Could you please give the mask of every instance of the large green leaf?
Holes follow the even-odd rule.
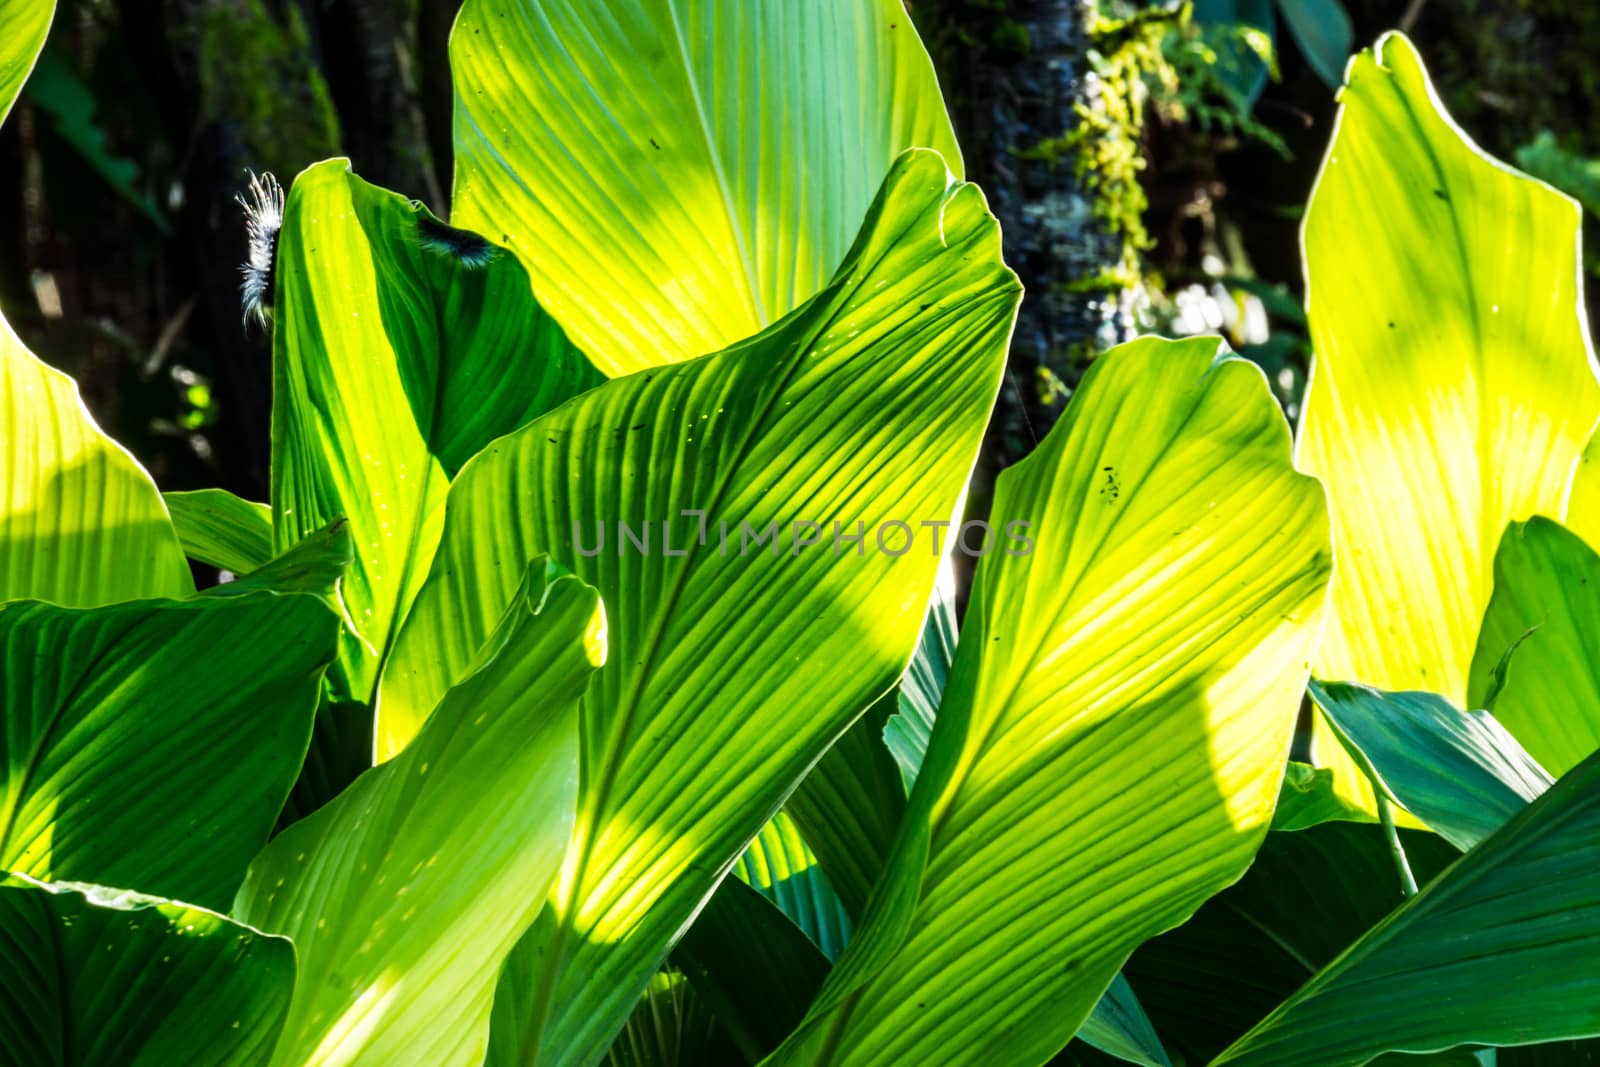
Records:
[[[1124,968],[1168,1049],[1190,1064],[1203,1064],[1237,1039],[1405,899],[1384,833],[1378,825],[1332,822],[1296,832],[1270,832],[1242,880],[1212,898],[1186,923],[1139,946]],[[1457,849],[1427,831],[1398,831],[1416,880],[1425,886],[1459,856]],[[1323,1062],[1313,1054],[1306,1063]]]
[[[1383,786],[1386,794],[1462,850],[1471,849],[1548,788],[1553,780],[1488,711],[1461,712],[1435,693],[1388,693],[1362,685],[1312,682],[1309,693],[1364,771]]]
[[[303,171],[290,190],[280,237],[274,368],[274,543],[281,549],[340,517],[348,518],[357,553],[344,590],[356,631],[344,634],[338,673],[345,694],[361,701],[371,697],[382,657],[424,577],[437,542],[447,481],[481,446],[601,379],[533,300],[521,264],[475,235],[445,227],[420,205],[360,180],[343,160],[330,160]]]
[[[1341,955],[1216,1060],[1217,1064],[1362,1064],[1383,1051],[1436,1051],[1464,1044],[1519,1045],[1600,1034],[1600,849],[1600,757],[1599,753],[1583,763]]]
[[[295,954],[289,940],[261,934],[212,912],[133,893],[80,884],[45,884],[18,875],[0,875],[0,945],[6,946],[0,974],[0,1060],[21,1067],[257,1067],[269,1053],[283,1023],[295,974]]]
[[[224,599],[151,600],[80,610],[31,601],[0,604],[0,702],[7,727],[0,735],[0,867],[41,878],[129,886],[212,907],[226,907],[254,854],[265,842],[304,757],[323,672],[333,656],[337,618],[313,597],[260,593]]]
[[[898,782],[913,783],[922,763],[960,635],[954,604],[954,575],[947,556],[942,564],[920,640],[898,686],[873,706],[836,744],[790,798],[786,811],[801,812],[808,794],[825,798],[809,827],[801,823],[809,841],[823,842],[835,856],[831,870],[844,870],[848,883],[872,889],[888,860],[905,805]],[[1119,1059],[1142,1064],[1166,1064],[1165,1053],[1129,983],[1118,975],[1078,1030],[1078,1038]],[[857,895],[840,893],[852,918],[859,920],[868,895],[858,889]],[[771,828],[770,823],[741,860],[743,868]],[[871,805],[870,812],[849,812],[850,805]],[[895,792],[886,796],[892,781]],[[830,948],[830,960],[839,952]]]
[[[906,803],[897,788],[889,795],[889,782],[897,778],[909,789],[921,767],[960,635],[955,606],[955,579],[948,555],[942,564],[918,645],[897,687],[873,706],[836,744],[790,798],[787,811],[804,812],[806,798],[820,796],[830,803],[816,805],[816,818],[801,825],[809,840],[834,853],[833,864],[823,859],[824,870],[845,871],[848,884],[874,886],[889,856]],[[1121,1060],[1159,1066],[1167,1063],[1165,1053],[1130,984],[1118,974],[1081,1026],[1077,1038]],[[868,895],[841,893],[852,917],[859,920]],[[870,805],[869,811],[850,812],[852,805]]]
[[[0,123],[4,120],[34,65],[47,35],[55,7],[54,0],[0,0]]]
[[[203,491],[165,494],[185,550],[192,557],[243,575],[206,591],[207,597],[232,596],[255,589],[304,592],[319,596],[346,625],[346,632],[353,632],[342,593],[343,577],[354,557],[348,522],[341,519],[304,539],[279,558],[270,560],[271,516],[267,506],[249,503],[220,490]],[[324,805],[372,765],[372,727],[374,715],[369,705],[344,699],[325,681],[301,769],[279,815],[279,825],[288,825]]]
[[[0,495],[0,599],[38,599],[75,607],[89,607],[145,597],[184,596],[194,591],[189,569],[162,498],[145,470],[123,449],[102,432],[82,404],[76,382],[31,354],[0,316]],[[3,0],[6,6],[29,6],[16,0]]]
[[[233,913],[260,929],[289,935],[295,942],[299,967],[293,1003],[272,1063],[284,1067],[381,1062],[385,1067],[475,1065],[483,1059],[496,974],[502,959],[542,905],[572,832],[578,773],[577,700],[605,655],[605,620],[595,591],[538,558],[532,562],[497,627],[414,741],[399,757],[363,775],[334,801],[279,835],[253,863]]]
[[[890,852],[905,806],[909,780],[903,759],[912,750],[919,766],[954,646],[956,625],[953,603],[954,573],[946,546],[921,636],[910,662],[894,689],[877,700],[832,747],[792,794],[785,810],[793,817],[853,920],[860,918]]]
[[[774,1059],[776,1063],[1041,1062],[1068,1043],[1135,945],[1179,922],[1246,869],[1271,816],[1321,615],[1331,561],[1326,510],[1317,483],[1292,470],[1288,429],[1258,369],[1237,359],[1219,360],[1216,338],[1173,343],[1145,338],[1097,359],[1046,442],[998,480],[991,524],[1031,540],[991,554],[980,564],[955,663],[888,874],[803,1028]]]
[[[1502,656],[1514,646],[1504,684],[1494,699],[1495,715],[1542,765],[1559,776],[1600,748],[1600,557],[1579,536],[1547,518],[1536,517],[1525,523],[1510,525],[1495,557],[1494,587],[1471,668],[1470,697],[1480,704],[1494,685],[1494,672]]]
[[[960,154],[927,56],[899,0],[467,0],[451,36],[456,174],[452,221],[495,237],[523,257],[540,299],[603,370],[619,374],[720,350],[779,320],[821,289],[840,266],[891,163],[907,147],[935,148],[960,177]]]
[[[1000,260],[997,228],[976,186],[952,184],[938,155],[914,150],[896,163],[840,276],[821,295],[775,328],[725,353],[612,381],[492,445],[464,469],[451,490],[440,551],[385,672],[380,702],[379,753],[401,746],[483,634],[515,580],[509,561],[546,549],[602,591],[615,651],[583,706],[584,786],[576,841],[554,900],[517,957],[543,971],[541,1000],[516,1034],[498,1034],[524,1062],[587,1063],[598,1057],[675,939],[739,853],[833,740],[893,682],[912,652],[938,560],[925,537],[888,524],[950,520],[970,470],[996,388],[1020,287]],[[620,541],[619,522],[650,541],[649,552]]]
[[[333,612],[343,614],[343,604],[338,594],[343,576],[353,560],[353,547],[348,522],[337,519],[326,527],[307,536],[287,551],[244,575],[206,590],[201,596],[212,598],[239,596],[261,591],[309,593],[323,598]]]
[[[246,574],[263,566],[272,559],[272,515],[268,505],[248,502],[220,488],[186,492],[170,492],[163,495],[184,551],[192,559],[237,574]]]
[[[1298,461],[1327,485],[1340,565],[1332,588],[1332,617],[1315,664],[1320,677],[1355,680],[1391,691],[1437,691],[1456,706],[1466,706],[1469,661],[1492,586],[1492,558],[1507,523],[1536,513],[1561,516],[1569,477],[1600,411],[1600,391],[1584,322],[1578,269],[1580,209],[1574,201],[1486,156],[1444,114],[1412,45],[1392,33],[1352,61],[1333,140],[1307,209],[1304,233],[1310,332],[1316,355],[1298,441]],[[1372,804],[1371,792],[1318,719],[1317,758],[1335,769],[1347,794]]]

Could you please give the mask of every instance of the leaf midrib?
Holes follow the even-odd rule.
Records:
[[[677,0],[667,0],[667,16],[672,28],[674,41],[683,64],[685,82],[694,105],[696,124],[714,174],[724,210],[738,251],[742,268],[759,327],[764,329],[771,321],[762,299],[756,268],[748,250],[745,235],[740,225],[722,160],[718,152],[699,87],[680,25]]]

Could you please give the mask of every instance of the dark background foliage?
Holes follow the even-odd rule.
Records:
[[[254,168],[288,179],[316,159],[347,154],[363,177],[413,196],[445,215],[451,172],[447,37],[457,0],[62,0],[44,59],[0,137],[0,307],[37,353],[78,378],[94,415],[170,489],[220,485],[257,500],[268,495],[269,338],[242,325],[237,293],[245,236],[235,197]],[[990,442],[991,467],[1005,464],[1045,431],[1095,348],[1139,328],[1184,332],[1220,308],[1265,313],[1266,336],[1227,320],[1220,328],[1269,371],[1292,412],[1307,360],[1299,303],[1298,224],[1335,112],[1332,93],[1288,33],[1277,33],[1279,73],[1251,104],[1229,89],[1242,81],[1225,33],[1170,3],[1080,0],[912,0],[908,5],[938,64],[974,179],[983,184],[1006,229],[1007,255],[1030,285],[1003,407]],[[1357,48],[1399,24],[1416,38],[1449,108],[1486,148],[1600,206],[1600,99],[1600,8],[1551,0],[1492,0],[1478,5],[1346,0]]]

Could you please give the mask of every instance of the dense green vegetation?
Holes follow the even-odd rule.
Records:
[[[1055,427],[973,507],[974,474],[1023,294],[983,191],[969,181],[931,60],[898,1],[467,0],[451,38],[455,175],[448,220],[332,158],[251,187],[247,311],[272,337],[271,499],[256,504],[219,489],[168,493],[88,415],[74,382],[0,330],[0,1063],[24,1065],[1001,1064],[1359,1064],[1395,1052],[1446,1062],[1587,1062],[1600,1031],[1600,386],[1585,319],[1578,204],[1483,153],[1448,117],[1409,39],[1390,34],[1347,65],[1338,121],[1303,223],[1307,335],[1317,358],[1294,429],[1264,372],[1214,336],[1132,339],[1089,363]],[[52,0],[0,0],[0,119],[33,71],[53,14]]]

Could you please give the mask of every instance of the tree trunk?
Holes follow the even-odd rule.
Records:
[[[1124,237],[1115,233],[1080,170],[1077,150],[1066,145],[1085,113],[1100,113],[1104,88],[1089,68],[1090,32],[1097,4],[1087,0],[915,0],[913,13],[931,49],[963,147],[968,178],[981,184],[1002,227],[1005,257],[1026,286],[998,410],[984,451],[987,464],[995,469],[1009,465],[1032,448],[1054,423],[1083,370],[1096,352],[1131,336],[1132,324],[1123,277],[1128,260]]]

